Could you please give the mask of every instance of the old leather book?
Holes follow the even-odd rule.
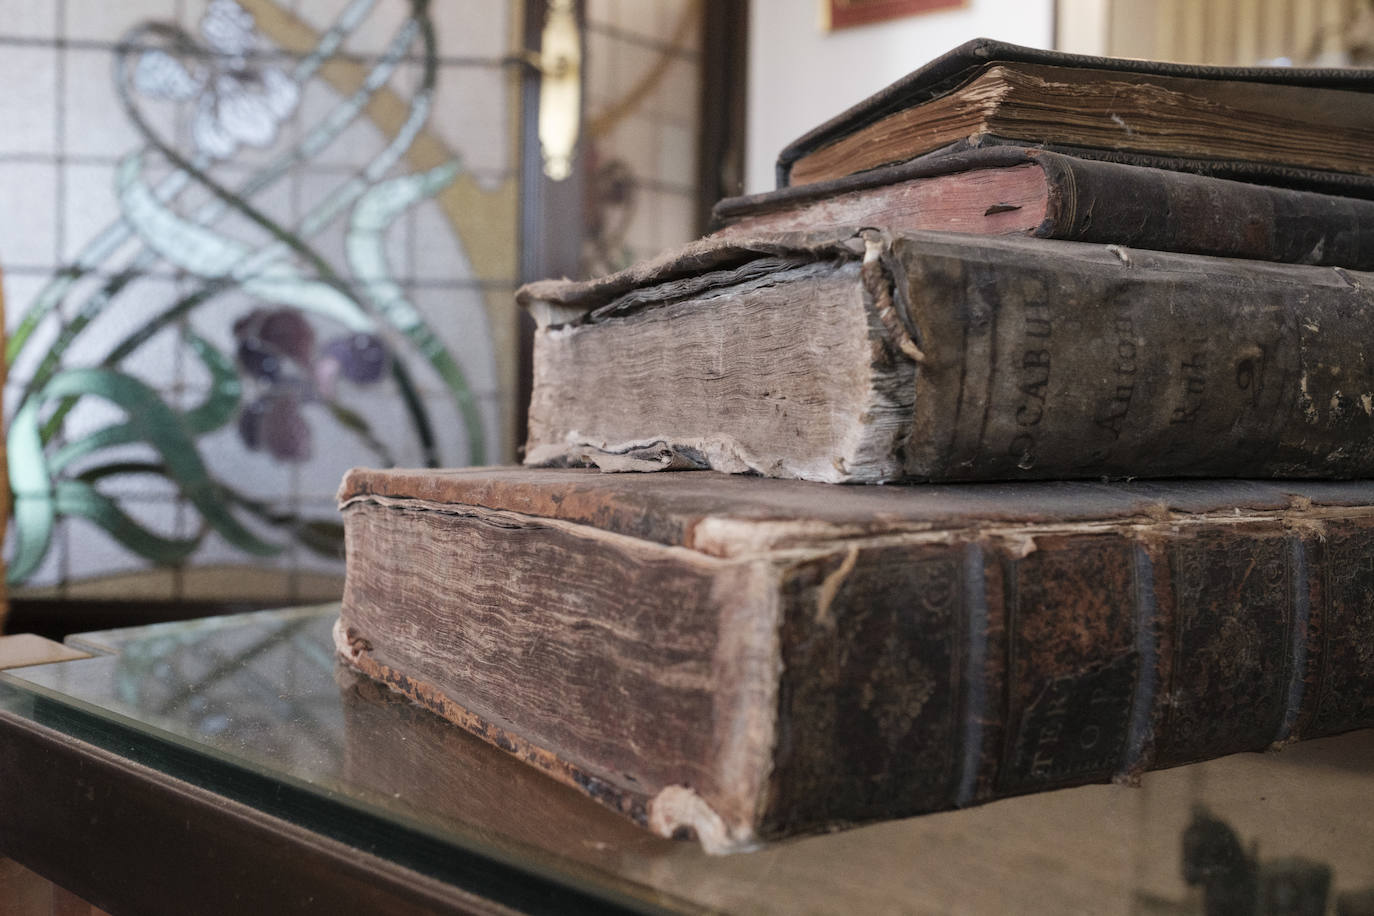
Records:
[[[713,211],[716,238],[868,226],[894,231],[937,230],[1087,241],[1159,250],[1364,269],[1374,268],[1374,201],[1229,180],[1188,173],[1063,155],[1031,147],[992,146],[950,155],[935,155],[835,179],[719,201]]]
[[[527,464],[594,464],[606,469],[702,468],[836,482],[1204,476],[1265,477],[1374,477],[1374,367],[1365,343],[1374,336],[1373,275],[1334,269],[1167,253],[1074,242],[938,233],[840,235],[706,240],[610,277],[588,282],[546,281],[525,286],[518,295],[537,318]]]
[[[709,848],[724,852],[787,836],[1092,782],[1135,779],[1143,771],[1374,725],[1374,482],[1179,481],[842,487],[714,474],[608,475],[573,469],[469,469],[449,471],[351,471],[339,492],[347,536],[348,579],[335,641],[343,660],[661,835],[695,832]]]
[[[1374,192],[1374,167],[1367,153],[1374,135],[1374,72],[1363,70],[1217,67],[1072,55],[977,39],[957,48],[861,102],[788,145],[778,156],[778,187],[829,179],[911,158],[951,145],[972,146],[1011,142],[1221,176],[1367,196]]]

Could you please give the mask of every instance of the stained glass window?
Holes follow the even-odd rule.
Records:
[[[121,0],[3,0],[0,4],[0,124],[0,264],[4,269],[10,373],[4,397],[15,517],[7,535],[11,590],[22,596],[292,600],[334,593],[342,566],[333,493],[348,466],[491,464],[511,458],[515,353],[511,302],[516,260],[515,116],[518,69],[512,65],[513,5],[492,0]]]

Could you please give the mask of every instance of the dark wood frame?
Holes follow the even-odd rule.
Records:
[[[743,0],[704,0],[702,54],[701,128],[698,161],[697,229],[699,233],[708,232],[712,207],[720,198],[742,194],[744,182],[747,99],[747,54],[749,35],[749,3]]]

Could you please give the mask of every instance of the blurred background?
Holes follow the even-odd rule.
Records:
[[[12,631],[64,632],[337,597],[343,560],[333,492],[347,467],[493,464],[517,461],[528,382],[528,332],[511,301],[517,284],[538,277],[600,275],[701,235],[719,196],[770,189],[776,150],[811,127],[947,49],[977,35],[1089,53],[1233,64],[1366,64],[1374,43],[1374,7],[1366,0],[752,0],[0,0],[0,213],[8,377],[4,397],[12,510],[6,541]]]

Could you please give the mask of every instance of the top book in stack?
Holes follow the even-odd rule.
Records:
[[[1374,198],[1374,70],[1213,67],[1065,54],[977,39],[957,48],[815,128],[782,150],[777,161],[778,187],[813,183],[901,162],[937,151],[1001,144],[1033,145],[1081,156],[1355,196]]]

